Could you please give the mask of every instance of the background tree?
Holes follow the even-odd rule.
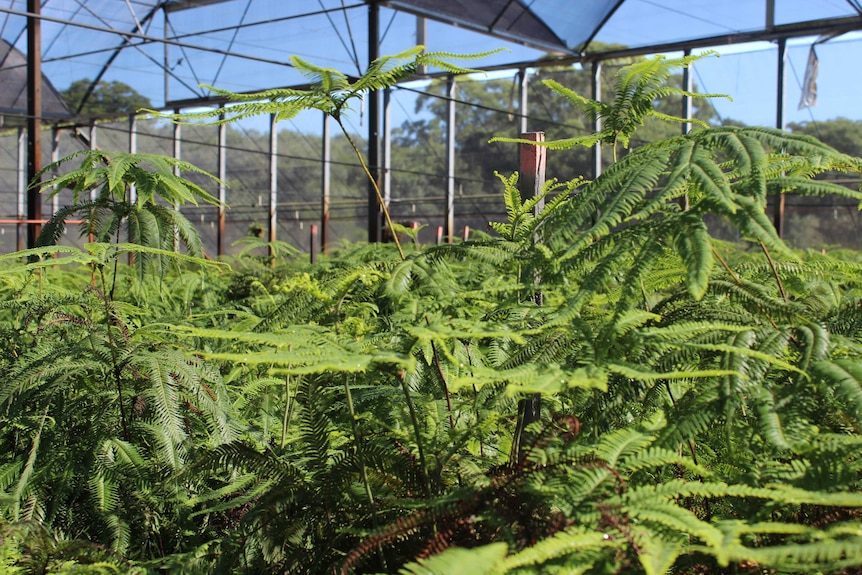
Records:
[[[119,81],[100,81],[92,88],[93,81],[89,79],[82,79],[74,82],[65,90],[60,92],[72,111],[78,115],[96,116],[127,112],[134,112],[143,108],[151,108],[152,104],[149,98],[141,94],[129,85]]]
[[[827,121],[788,123],[788,130],[797,133],[801,133],[815,137],[842,152],[855,157],[862,157],[862,120],[855,120],[839,117]]]

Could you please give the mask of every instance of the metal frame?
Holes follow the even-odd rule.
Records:
[[[536,61],[507,63],[479,68],[487,71],[520,69],[520,131],[526,131],[527,107],[526,95],[527,69],[578,63],[593,64],[593,98],[600,99],[601,62],[605,60],[673,51],[689,51],[700,48],[757,41],[775,41],[779,48],[777,109],[776,126],[783,127],[784,85],[784,64],[786,60],[786,42],[789,38],[827,34],[834,35],[862,29],[862,17],[832,18],[775,26],[775,0],[764,0],[766,15],[763,30],[698,38],[689,40],[598,53],[565,51],[553,42],[541,48],[556,50],[561,56]],[[19,223],[42,221],[41,198],[36,187],[26,187],[26,182],[32,182],[41,167],[41,46],[41,22],[46,21],[114,34],[123,39],[109,61],[114,59],[120,50],[146,43],[159,42],[165,45],[166,64],[170,46],[200,50],[282,66],[291,66],[284,62],[212,48],[205,48],[167,36],[160,38],[144,34],[138,25],[130,32],[42,15],[40,0],[27,0],[27,11],[0,7],[0,13],[26,17],[28,33],[28,61],[27,176],[23,189],[19,181],[19,200],[26,196],[26,210],[19,210]],[[372,176],[390,196],[389,133],[391,127],[387,120],[383,129],[383,164],[381,164],[381,100],[377,92],[368,95],[368,165]],[[409,2],[399,0],[363,0],[368,12],[368,63],[379,57],[380,7],[385,6],[417,15],[417,38],[425,33],[425,18],[447,19],[409,7]],[[454,135],[447,134],[446,238],[454,238]],[[322,195],[321,247],[325,249],[328,238],[330,195],[329,166],[331,161],[327,142],[325,146]],[[141,21],[148,21],[158,9],[163,11],[167,22],[171,12],[220,3],[228,0],[174,0],[161,3]],[[368,199],[368,240],[379,241],[382,237],[382,222],[376,194],[369,184]],[[277,174],[272,172],[270,189],[270,239],[275,240],[277,216]],[[166,91],[166,109],[214,103],[218,98],[204,98],[170,102]],[[783,197],[779,196],[773,216],[779,233],[783,232]],[[224,176],[225,160],[224,133],[219,129],[219,175]],[[39,223],[27,223],[27,246],[33,246],[39,230]],[[224,210],[219,208],[219,252],[223,254]],[[134,119],[130,119],[130,151],[136,147]],[[601,155],[597,148],[594,153],[595,176],[601,172]],[[173,135],[175,154],[179,156],[179,127]],[[510,36],[493,29],[480,31],[512,40]],[[691,100],[685,97],[683,113],[690,118]],[[684,87],[691,86],[691,72],[684,70]],[[619,0],[602,23],[602,27],[621,4]],[[454,129],[454,101],[449,118],[450,129]],[[277,153],[273,142],[270,152],[272,164]],[[219,198],[226,201],[226,191],[220,185]],[[94,147],[96,132],[93,124],[90,145]],[[586,49],[601,27],[583,44]],[[442,74],[425,74],[427,78],[446,77]],[[166,68],[165,91],[170,72]],[[343,8],[355,8],[363,4],[354,4]],[[683,124],[683,130],[689,129],[691,124]],[[272,126],[272,140],[277,137]]]

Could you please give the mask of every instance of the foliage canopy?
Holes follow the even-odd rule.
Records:
[[[103,233],[84,250],[47,246],[1,258],[0,343],[0,511],[5,522],[0,557],[11,572],[63,572],[80,566],[93,572],[250,573],[604,573],[847,572],[862,565],[860,470],[862,437],[862,261],[856,253],[799,253],[786,246],[765,215],[768,198],[783,193],[843,196],[862,201],[862,193],[817,180],[826,170],[862,174],[862,163],[809,137],[760,128],[721,127],[701,130],[637,147],[593,181],[547,182],[540,198],[522,197],[517,175],[500,177],[508,217],[489,235],[449,246],[352,245],[312,266],[296,261],[235,260],[231,269],[160,246],[120,243]],[[76,175],[53,181],[121,201],[141,157],[89,156]],[[178,261],[143,276],[116,260],[129,251]],[[674,62],[658,59],[622,70],[658,87]],[[196,192],[165,176],[142,194],[190,201]],[[704,221],[721,217],[747,238],[738,246],[715,241]],[[655,90],[629,92],[623,80],[615,96],[641,111],[654,102]],[[321,72],[312,94],[331,103],[347,88]],[[518,401],[531,393],[543,397],[539,420],[527,425]],[[392,82],[383,63],[369,72],[369,90]]]

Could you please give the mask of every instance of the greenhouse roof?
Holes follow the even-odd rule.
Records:
[[[370,6],[379,17],[380,54],[399,52],[418,43],[449,52],[479,52],[505,46],[511,50],[481,61],[479,65],[490,67],[533,62],[549,58],[594,58],[612,48],[647,51],[661,51],[783,37],[836,33],[862,29],[862,3],[858,0],[515,0],[41,0],[42,71],[60,91],[81,79],[125,82],[149,98],[157,108],[207,100],[209,84],[237,92],[303,84],[302,76],[288,64],[292,54],[353,74],[367,66]],[[0,6],[0,37],[26,55],[28,18],[35,10],[36,0],[9,0]],[[21,67],[22,63],[3,58],[4,67]]]

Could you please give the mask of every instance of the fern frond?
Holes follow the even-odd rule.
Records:
[[[507,553],[507,545],[503,543],[494,543],[470,549],[464,549],[455,547],[446,550],[441,553],[414,563],[408,563],[398,571],[403,575],[426,575],[430,573],[442,575],[470,572],[479,575],[489,575],[499,572],[500,564],[504,559]],[[507,564],[505,571],[510,567]]]

